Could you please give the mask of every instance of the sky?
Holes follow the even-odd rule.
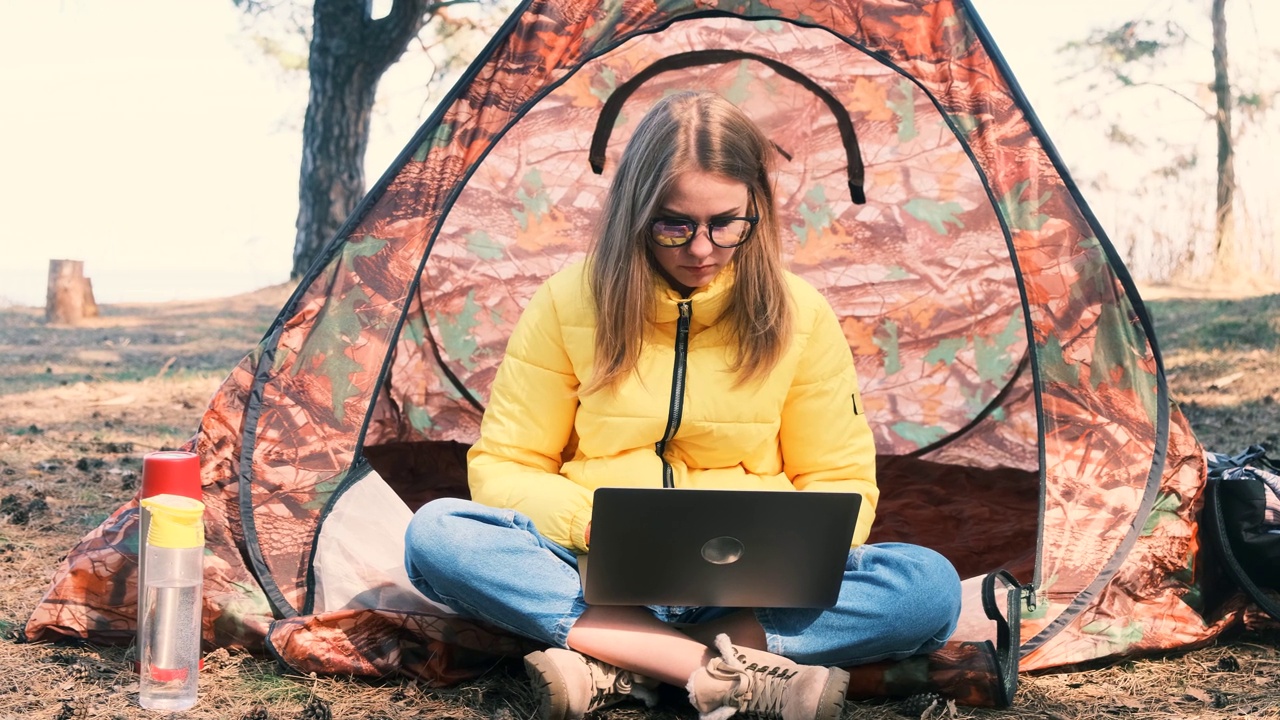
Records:
[[[221,297],[287,281],[294,237],[305,83],[275,70],[250,41],[240,12],[227,0],[0,0],[0,94],[7,109],[0,115],[0,206],[4,219],[0,259],[0,305],[44,305],[49,259],[82,259],[99,303],[140,302]],[[1076,101],[1057,92],[1064,70],[1054,49],[1112,18],[1137,15],[1155,0],[1076,0],[1054,4],[1021,0],[974,0],[975,6],[1062,154],[1105,152],[1101,139],[1074,137],[1067,113]],[[429,113],[431,104],[420,88],[428,66],[403,62],[384,78],[366,162],[366,184],[372,185]]]

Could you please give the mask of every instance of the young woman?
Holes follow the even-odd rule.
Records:
[[[425,595],[458,611],[552,646],[526,657],[526,669],[543,695],[543,718],[574,718],[631,696],[651,702],[659,682],[681,685],[705,720],[738,713],[795,720],[838,719],[849,679],[842,666],[929,652],[941,646],[955,626],[960,604],[959,578],[946,559],[928,549],[902,544],[865,545],[878,496],[872,435],[862,409],[850,350],[832,309],[815,289],[784,270],[771,176],[772,145],[739,109],[714,94],[686,93],[667,97],[645,115],[623,153],[605,203],[601,228],[586,262],[557,273],[534,295],[510,338],[469,463],[471,501],[439,500],[420,508],[408,530],[406,560],[410,578]],[[863,504],[837,605],[824,610],[586,606],[581,595],[576,556],[589,550],[592,490],[603,485],[662,486],[665,477],[677,487],[861,492]],[[659,457],[654,444],[665,437],[672,403],[681,403],[683,420]],[[687,357],[685,393],[671,392],[677,344]]]

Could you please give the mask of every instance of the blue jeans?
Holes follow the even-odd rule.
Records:
[[[492,508],[471,501],[448,498],[427,503],[415,515],[406,533],[406,566],[410,580],[426,596],[463,614],[553,646],[566,648],[567,633],[585,609],[575,553],[543,537],[527,517],[513,510]],[[850,551],[837,604],[827,609],[764,608],[753,611],[766,634],[768,650],[803,664],[847,666],[926,653],[939,648],[954,630],[960,611],[960,580],[950,562],[934,551],[910,544],[889,543],[859,546]],[[673,623],[704,623],[738,611],[734,608],[649,607],[657,619]]]

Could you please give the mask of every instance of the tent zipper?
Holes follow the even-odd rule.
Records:
[[[655,451],[663,463],[663,488],[674,488],[674,476],[672,467],[665,457],[666,445],[674,436],[680,425],[683,409],[686,374],[688,340],[691,317],[691,301],[683,300],[678,303],[679,313],[674,350],[674,363],[671,395],[668,420],[663,438],[655,443]]]

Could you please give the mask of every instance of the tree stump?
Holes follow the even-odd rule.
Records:
[[[48,279],[46,306],[46,322],[53,324],[75,324],[86,318],[98,316],[98,307],[94,298],[90,279],[83,275],[83,261],[59,259],[50,260]]]

